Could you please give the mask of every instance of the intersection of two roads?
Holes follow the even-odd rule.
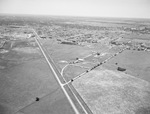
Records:
[[[54,78],[55,76],[56,82],[60,87],[63,93],[65,100],[69,101],[68,102],[67,106],[68,105],[71,105],[69,106],[68,107],[72,106],[70,107],[72,107],[72,113],[75,114],[73,113],[78,114],[90,114],[92,113],[88,107],[84,102],[80,96],[74,88],[71,83],[67,83],[65,79],[60,73],[56,67],[55,64],[49,54],[48,54],[46,49],[44,48],[39,40],[40,38],[36,31],[33,28],[32,30],[36,36],[35,38],[34,36],[36,43],[37,43],[40,50],[41,50],[42,54],[44,57],[49,67],[49,69],[52,71]],[[67,113],[66,111],[65,113]]]

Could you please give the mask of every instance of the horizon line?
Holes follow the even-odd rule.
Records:
[[[122,19],[150,19],[149,17],[145,18],[146,17],[142,18],[144,17],[121,17],[117,16],[119,17],[115,16],[116,17],[110,16],[88,16],[74,15],[64,15],[50,14],[32,14],[28,13],[24,14],[16,13],[0,13],[0,16],[5,15],[11,15],[16,16],[14,15],[19,16],[24,16],[22,15],[32,16],[47,16],[60,17],[72,17],[85,18],[112,18],[116,19],[114,18],[119,19],[119,18]]]

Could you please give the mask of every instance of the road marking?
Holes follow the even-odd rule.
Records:
[[[59,79],[51,64],[48,59],[43,49],[42,48],[40,43],[36,37],[34,37],[34,38],[38,45],[41,51],[47,62],[49,66],[53,72],[56,79],[60,86],[67,98],[69,102],[74,110],[76,114],[80,114],[73,102],[68,94],[65,89],[63,85]],[[36,33],[34,29],[32,29],[34,33],[35,33],[38,38],[39,38],[38,34]]]

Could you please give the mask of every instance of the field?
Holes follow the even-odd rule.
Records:
[[[99,70],[96,70],[92,71],[79,79],[74,81],[73,84],[82,97],[89,106],[93,113],[96,114],[102,113],[103,114],[133,114],[135,111],[135,114],[149,114],[150,112],[150,85],[148,82],[120,72],[103,69]]]
[[[81,99],[81,103],[89,113],[98,114],[150,114],[150,45],[150,21],[146,19],[130,19],[108,18],[69,17],[49,16],[37,16],[25,15],[19,16],[0,16],[0,114],[26,114],[30,113],[35,114],[60,114],[58,113],[70,114],[74,113],[72,108],[58,83],[55,77],[52,69],[48,66],[49,64],[43,55],[40,48],[35,39],[38,39],[47,57],[52,59],[54,70],[58,71],[57,74],[64,85],[71,85],[72,90],[77,98]],[[73,99],[72,94],[68,95]],[[73,101],[76,105],[77,104],[74,99]],[[68,93],[70,92],[65,88]]]

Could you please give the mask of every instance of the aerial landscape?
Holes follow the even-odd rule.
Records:
[[[150,12],[150,0],[41,0],[0,0],[0,114],[150,114]]]
[[[150,114],[150,44],[150,21],[145,19],[128,19],[106,18],[69,17],[57,16],[35,16],[25,15],[8,16],[4,15],[0,17],[0,88],[0,110],[1,114],[45,114],[49,113],[60,114],[70,114],[74,113],[74,107],[67,101],[66,97],[61,89],[62,87],[68,93],[69,97],[73,102],[79,113],[108,114]],[[55,72],[58,77],[52,76]],[[52,67],[54,71],[49,69]]]

